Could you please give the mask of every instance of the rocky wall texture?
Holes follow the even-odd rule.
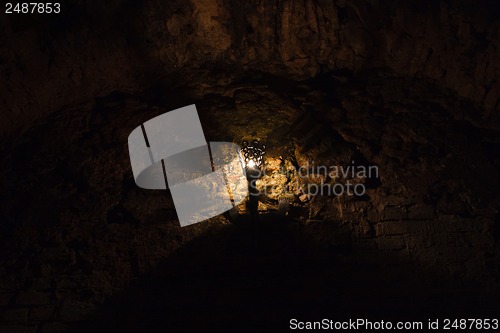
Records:
[[[35,120],[63,107],[88,102],[95,96],[103,96],[113,91],[132,92],[160,83],[165,84],[208,81],[215,75],[226,79],[265,73],[296,79],[310,78],[319,73],[336,70],[358,71],[376,68],[387,68],[405,77],[427,77],[482,107],[481,117],[495,121],[500,95],[498,59],[500,23],[496,1],[437,1],[433,2],[356,0],[330,1],[258,1],[242,2],[233,0],[164,2],[156,0],[137,2],[123,0],[114,2],[78,1],[63,7],[64,14],[56,17],[36,17],[2,16],[0,23],[3,34],[0,41],[3,96],[0,101],[2,116],[1,133],[5,136],[27,127]]]
[[[55,18],[1,17],[0,85],[5,88],[0,98],[0,137],[9,138],[1,145],[0,182],[0,332],[92,332],[177,331],[221,331],[234,324],[232,331],[245,331],[239,325],[253,315],[248,331],[265,331],[277,324],[279,332],[293,311],[306,317],[335,315],[344,320],[358,313],[381,318],[388,313],[398,317],[450,315],[498,315],[500,236],[498,86],[498,20],[494,2],[450,1],[433,2],[401,1],[148,1],[76,1],[66,7],[68,15]],[[247,223],[245,206],[237,217],[226,214],[186,228],[180,228],[169,192],[147,191],[135,186],[127,154],[127,136],[138,124],[170,110],[196,102],[207,140],[236,142],[256,138],[268,144],[267,175],[258,183],[272,192],[259,198],[260,230]],[[323,166],[358,164],[378,166],[379,177],[364,180],[368,192],[362,197],[315,195],[294,187],[287,197],[287,215],[280,209],[281,192],[292,180],[278,166],[291,171],[312,161]],[[301,181],[315,183],[320,176]]]
[[[498,132],[451,116],[457,110],[469,111],[470,104],[459,101],[448,91],[439,90],[427,81],[405,79],[375,73],[360,80],[339,76],[292,84],[286,80],[224,84],[172,91],[167,95],[161,90],[138,95],[114,94],[95,100],[92,107],[58,111],[33,129],[4,154],[1,172],[0,241],[0,332],[138,332],[147,327],[148,331],[234,331],[245,321],[244,331],[280,331],[292,312],[302,316],[325,316],[343,319],[359,314],[365,316],[417,319],[444,316],[492,316],[498,314],[500,258],[498,168],[500,164]],[[249,215],[243,204],[238,217],[226,214],[181,229],[169,191],[145,191],[134,184],[126,146],[127,136],[139,123],[189,102],[196,101],[207,141],[259,139],[267,144],[266,174],[257,184],[270,190],[259,198],[260,225],[245,223]],[[279,212],[280,193],[295,181],[278,167],[282,163],[288,171],[314,161],[318,165],[377,165],[378,177],[365,179],[366,195],[360,198],[347,195],[315,195],[293,187],[286,216]],[[318,177],[305,178],[301,181],[316,182]]]

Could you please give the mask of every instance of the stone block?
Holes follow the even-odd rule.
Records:
[[[429,232],[429,223],[431,222],[419,220],[410,220],[412,221],[408,221],[407,225],[408,233],[416,234],[419,233],[425,233]]]
[[[455,229],[459,232],[468,232],[477,230],[481,226],[479,222],[475,219],[471,218],[461,218],[457,217],[454,222],[455,224]]]
[[[46,321],[51,319],[53,315],[54,311],[54,307],[53,305],[49,305],[47,306],[38,306],[30,309],[29,314],[29,318],[30,320],[41,321]]]
[[[408,218],[405,208],[401,207],[397,207],[387,206],[389,207],[385,207],[382,213],[381,220],[404,220]]]
[[[17,296],[16,300],[17,304],[22,305],[42,305],[49,304],[49,294],[47,293],[32,291],[27,291],[25,292],[20,292]]]
[[[35,326],[21,325],[0,325],[0,333],[35,333],[37,329],[37,327]]]
[[[382,250],[398,250],[406,248],[405,242],[403,237],[401,236],[386,236],[378,238],[377,239],[378,248]]]
[[[60,333],[67,332],[69,328],[69,326],[65,324],[56,322],[54,323],[45,323],[43,324],[41,332],[44,333]]]
[[[408,233],[408,222],[406,221],[388,221],[377,224],[376,232],[377,230],[377,236],[388,235],[400,235]]]
[[[432,233],[433,232],[456,232],[457,230],[457,222],[456,222],[459,217],[458,217],[454,215],[440,215],[438,220],[437,220],[430,224]]]
[[[449,235],[451,235],[451,233],[445,232],[437,232],[432,235],[432,236],[435,241],[435,245],[440,248],[443,247],[445,247],[453,245],[453,238]]]
[[[466,275],[468,279],[472,279],[476,278],[482,274],[484,269],[483,263],[479,260],[470,259],[472,260],[468,260],[465,264],[466,271]]]
[[[3,311],[0,315],[0,320],[7,322],[14,322],[23,323],[27,322],[27,317],[29,309],[30,308],[15,308],[13,309],[9,309],[5,311]]]
[[[353,256],[353,262],[356,262],[356,264],[364,267],[365,266],[377,267],[381,265],[382,261],[381,252],[378,250],[363,250],[365,251],[360,251]]]
[[[435,250],[432,248],[418,248],[411,250],[412,257],[418,262],[422,265],[427,266],[432,265],[432,266],[437,264],[438,260]]]
[[[74,302],[70,303],[64,304],[61,308],[59,312],[59,320],[64,322],[79,321],[83,320],[92,313],[94,309],[91,305],[79,302]]]
[[[404,236],[406,245],[411,249],[426,249],[433,247],[435,244],[435,240],[427,235],[423,234],[409,234]]]
[[[41,277],[43,278],[34,279],[32,284],[32,288],[38,290],[48,290],[51,288],[52,284],[52,279],[47,277]]]
[[[377,244],[375,240],[371,239],[360,239],[356,241],[352,244],[352,245],[354,249],[362,251],[367,250],[376,250],[377,248]]]
[[[429,205],[418,204],[413,206],[408,209],[408,218],[411,219],[422,219],[422,220],[435,218],[435,211],[433,207]]]
[[[410,251],[408,249],[405,249],[397,251],[387,250],[379,250],[384,267],[395,267],[409,264],[411,261]]]
[[[482,250],[490,250],[494,247],[496,242],[494,237],[492,233],[476,233],[468,237],[468,241],[470,241],[475,245],[473,246]]]
[[[500,83],[497,83],[492,85],[492,86],[486,95],[484,100],[484,104],[488,110],[493,110],[497,104],[500,100]]]
[[[12,298],[13,294],[14,293],[0,293],[0,307],[7,306]]]
[[[461,280],[465,278],[466,274],[466,268],[464,264],[460,263],[452,263],[447,265],[448,273],[449,271],[450,276],[456,280]]]

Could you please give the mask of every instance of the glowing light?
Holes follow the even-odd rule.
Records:
[[[265,145],[260,145],[257,140],[253,140],[250,144],[248,141],[243,141],[243,147],[241,150],[242,157],[244,158],[245,166],[252,169],[260,169],[263,164],[263,156],[265,153]]]

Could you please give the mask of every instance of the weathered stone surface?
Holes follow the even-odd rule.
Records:
[[[391,207],[389,206],[384,209],[381,215],[382,220],[404,220],[408,219],[408,215],[405,208],[399,207]]]
[[[404,249],[397,251],[382,251],[382,261],[389,269],[386,271],[388,279],[392,279],[396,280],[401,279],[405,279],[412,280],[413,278],[412,274],[408,274],[407,270],[402,269],[398,268],[403,265],[408,265],[412,263],[413,259],[410,251],[406,249]],[[392,250],[391,248],[387,250]]]
[[[384,222],[377,224],[377,234],[380,235],[398,235],[405,234],[409,232],[408,224],[412,223],[408,221],[386,221],[388,222]]]
[[[28,317],[30,320],[39,321],[45,321],[49,320],[53,317],[54,313],[54,306],[36,306],[38,307],[34,307],[30,308]]]
[[[49,294],[47,293],[31,291],[24,291],[26,292],[21,292],[17,295],[16,299],[16,303],[20,305],[41,305],[48,304],[49,302]]]
[[[27,317],[29,310],[29,308],[15,308],[13,309],[7,310],[2,313],[1,312],[1,317],[2,321],[13,322],[17,322],[24,323],[27,321]]]
[[[4,306],[8,305],[11,300],[12,299],[14,294],[12,293],[0,293],[0,306]]]
[[[408,218],[411,219],[420,219],[418,220],[427,219],[431,219],[435,217],[435,213],[433,207],[429,205],[414,205],[416,206],[411,206],[408,210]]]
[[[408,232],[412,234],[424,234],[430,232],[430,227],[432,224],[431,222],[427,221],[416,220],[412,220],[407,223]]]
[[[0,332],[11,333],[35,333],[37,330],[37,326],[19,325],[0,325]]]
[[[60,321],[67,322],[80,321],[86,319],[94,311],[94,307],[90,304],[74,301],[66,300],[59,310],[59,314],[58,318]]]
[[[247,267],[248,251],[262,262],[262,277],[280,280],[274,287],[291,286],[292,293],[281,290],[280,298],[298,304],[310,294],[320,300],[324,292],[340,287],[350,301],[359,298],[361,305],[370,293],[378,291],[377,306],[388,292],[379,286],[387,279],[392,286],[400,276],[448,290],[448,284],[475,285],[488,291],[496,288],[500,269],[498,219],[498,87],[498,19],[484,7],[457,2],[450,12],[447,1],[428,4],[363,1],[251,1],[245,4],[233,1],[150,1],[131,10],[128,2],[119,0],[108,3],[75,0],[76,8],[96,20],[92,25],[67,22],[65,26],[39,25],[19,29],[14,22],[0,20],[1,37],[0,84],[7,93],[0,97],[0,138],[23,133],[22,139],[5,142],[0,167],[2,194],[0,235],[6,236],[0,264],[0,301],[2,332],[33,330],[20,324],[41,321],[37,332],[67,331],[66,323],[84,321],[101,310],[100,306],[125,291],[125,303],[137,298],[140,305],[167,293],[160,303],[195,304],[196,295],[210,289],[200,283],[195,290],[178,282],[217,274],[219,268],[247,278],[255,272],[236,269]],[[137,188],[132,178],[125,144],[130,131],[145,120],[196,101],[207,140],[234,141],[256,138],[268,144],[268,174],[261,182],[271,190],[259,204],[264,230],[250,241],[244,223],[250,212],[243,209],[228,220],[224,215],[188,228],[179,228],[172,199],[164,193],[154,193]],[[378,166],[378,176],[361,181],[351,177],[311,177],[305,179],[285,173],[314,160],[317,165],[334,166],[354,163]],[[348,180],[367,186],[365,197],[330,194],[310,196],[299,188],[310,183],[343,184]],[[232,291],[217,275],[214,280],[224,302],[246,292],[237,277],[223,281],[238,284]],[[131,282],[160,273],[158,288],[145,294]],[[291,197],[287,215],[276,216],[277,201],[286,190]],[[304,265],[309,278],[293,286]],[[130,20],[107,19],[118,13],[130,13]],[[175,276],[184,260],[196,263]],[[375,275],[377,268],[386,267],[386,276]],[[115,27],[124,28],[125,34],[114,34]],[[169,298],[173,294],[179,290],[187,295]],[[414,292],[406,285],[397,291]],[[242,230],[245,237],[231,239]]]
[[[377,248],[377,244],[375,240],[371,239],[362,239],[355,242],[354,241],[353,247],[357,249],[362,251],[369,250],[376,250]]]
[[[66,332],[69,328],[69,326],[63,323],[53,322],[55,323],[45,323],[43,324],[41,332],[44,333],[61,333]]]
[[[386,237],[381,237],[377,238],[378,248],[384,250],[398,250],[402,249],[406,247],[404,239],[402,236],[384,236]]]

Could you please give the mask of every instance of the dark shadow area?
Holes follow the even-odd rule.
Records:
[[[414,277],[425,273],[417,265],[398,265],[398,253],[388,254],[383,265],[377,258],[366,258],[372,264],[360,263],[354,259],[352,251],[339,253],[336,249],[323,248],[301,233],[301,226],[269,213],[257,224],[249,222],[249,217],[242,216],[234,225],[227,226],[219,232],[203,236],[189,243],[148,274],[133,282],[127,290],[113,297],[87,321],[74,323],[70,332],[285,332],[289,330],[289,321],[293,318],[310,321],[326,318],[341,321],[359,318],[375,320],[421,320],[425,323],[429,318],[459,318],[494,317],[500,310],[496,294],[463,285],[461,289],[437,285]]]

